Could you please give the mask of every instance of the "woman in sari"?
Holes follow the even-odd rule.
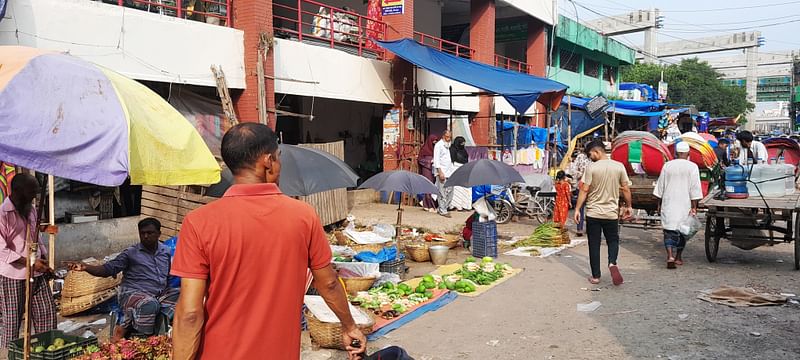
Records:
[[[432,170],[434,148],[434,144],[439,140],[439,135],[430,135],[423,145],[418,156],[418,161],[420,172],[420,174],[432,182],[435,182]],[[426,211],[435,212],[438,206],[430,194],[425,194],[421,205]]]

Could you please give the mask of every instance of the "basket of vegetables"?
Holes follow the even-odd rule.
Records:
[[[458,244],[460,240],[460,234],[435,234],[429,233],[424,236],[424,239],[432,244],[448,246],[450,249],[455,248]]]
[[[424,244],[409,244],[405,246],[405,250],[411,260],[417,262],[426,262],[432,260],[429,251],[429,245],[422,243]]]
[[[31,359],[53,360],[70,359],[83,355],[85,350],[89,347],[97,345],[97,339],[93,337],[88,339],[76,336],[67,335],[63,332],[58,330],[54,330],[34,335],[31,338]],[[10,360],[23,359],[23,339],[19,339],[10,343],[8,357]]]
[[[329,323],[323,322],[316,318],[310,310],[305,310],[304,314],[306,318],[310,337],[315,344],[322,348],[345,350],[342,341],[342,336],[341,323]],[[371,317],[367,317],[371,320],[366,324],[357,324],[357,327],[365,334],[371,333],[374,325],[374,321]]]

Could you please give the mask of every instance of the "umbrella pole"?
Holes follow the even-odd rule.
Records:
[[[402,213],[403,211],[402,206],[402,202],[398,202],[397,215],[397,221],[396,225],[397,229],[397,234],[399,237],[399,230],[402,223]]]
[[[56,235],[55,231],[55,220],[54,197],[54,175],[48,175],[48,247],[48,263],[53,269],[55,266],[55,239]],[[50,283],[52,285],[52,279]]]
[[[23,360],[30,360],[31,330],[31,307],[33,284],[33,265],[37,257],[39,230],[39,225],[41,221],[45,200],[44,191],[45,183],[43,183],[40,193],[40,199],[38,208],[36,209],[38,212],[36,217],[37,221],[34,228],[34,235],[30,234],[30,223],[26,227],[26,246],[29,246],[26,262],[26,269],[25,290],[23,332]]]

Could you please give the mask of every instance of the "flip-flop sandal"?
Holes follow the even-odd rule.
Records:
[[[677,260],[676,258],[675,263],[675,265],[681,266],[685,264],[684,263],[682,260]]]
[[[617,265],[610,265],[609,267],[609,271],[611,275],[612,279],[612,283],[615,285],[621,285],[624,281],[622,276]]]
[[[596,285],[600,283],[600,279],[589,277],[588,280],[590,283]]]
[[[673,259],[671,258],[667,260],[667,268],[670,269],[675,269],[676,267],[676,261]]]

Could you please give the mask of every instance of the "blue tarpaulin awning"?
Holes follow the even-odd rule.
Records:
[[[620,115],[642,117],[662,116],[665,104],[657,102],[647,102],[618,100],[610,100],[607,110],[609,112],[614,112]],[[585,105],[590,99],[571,96],[562,99],[562,103],[565,104],[569,103],[573,108],[581,109],[585,109]]]
[[[553,109],[558,107],[567,88],[564,84],[551,80],[496,67],[451,55],[421,44],[411,39],[406,38],[401,40],[391,41],[376,41],[379,45],[407,61],[439,75],[483,90],[501,95],[511,104],[518,113],[524,114],[536,101]]]

